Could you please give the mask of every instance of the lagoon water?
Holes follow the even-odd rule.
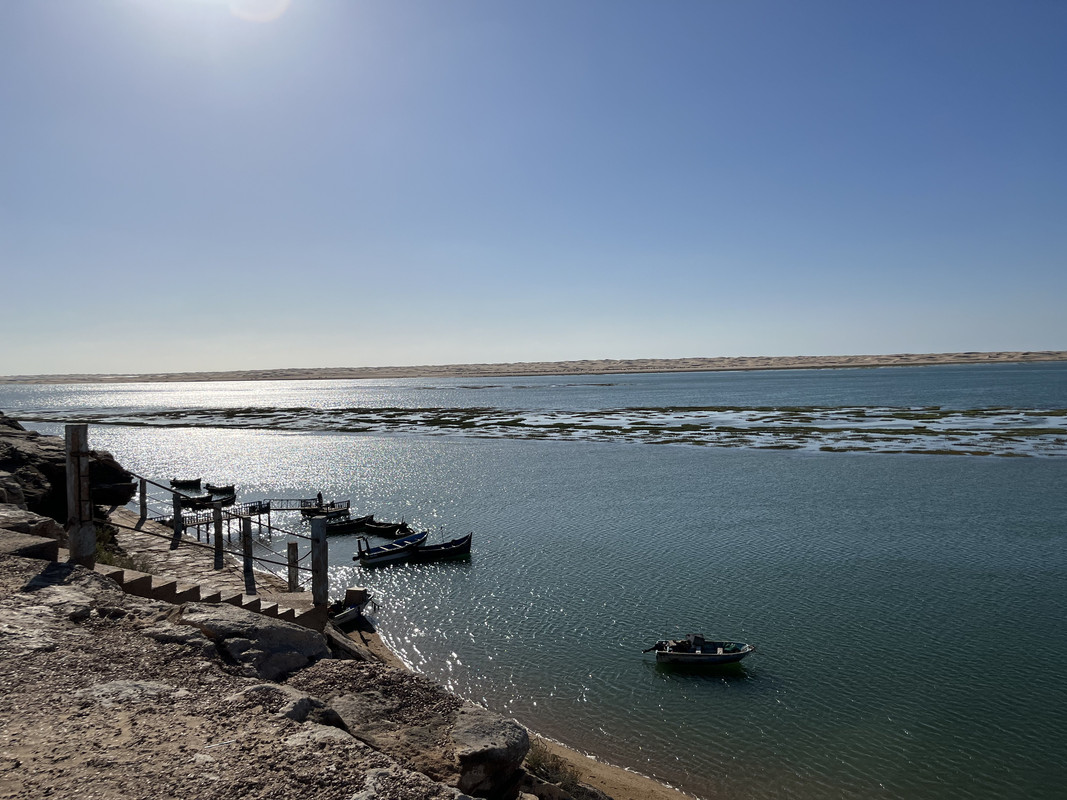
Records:
[[[90,440],[138,473],[161,478],[187,474],[238,484],[242,499],[323,495],[351,499],[356,512],[414,521],[439,538],[475,531],[471,562],[364,570],[353,564],[351,537],[331,538],[331,586],[368,585],[378,601],[383,637],[413,668],[566,744],[703,796],[754,798],[1064,798],[1067,722],[1067,470],[1060,412],[1067,408],[1067,364],[476,380],[0,387],[0,410],[48,433],[65,421],[91,419]],[[562,426],[560,413],[590,419],[619,408],[668,417],[679,408],[802,408],[798,415],[824,415],[840,407],[901,411],[937,407],[1026,419],[1006,434],[1000,456],[836,451],[827,425],[792,449],[791,440],[775,439],[765,447],[713,445],[666,437],[667,445]],[[708,674],[666,672],[640,651],[661,637],[698,632],[756,643],[758,651],[734,669]],[[561,435],[511,436],[499,427],[480,429],[486,411],[550,416]],[[350,431],[352,408],[405,421]],[[458,427],[433,422],[459,409],[481,409]],[[966,435],[954,422],[937,452]]]

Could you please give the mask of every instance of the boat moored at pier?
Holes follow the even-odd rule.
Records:
[[[371,547],[366,538],[362,537],[357,541],[357,554],[352,558],[364,566],[376,566],[406,560],[416,550],[421,547],[427,537],[428,532],[420,532],[379,546]]]
[[[411,553],[408,560],[413,563],[424,563],[437,561],[456,560],[470,557],[473,533],[469,533],[465,536],[454,539],[444,543],[422,546]]]
[[[373,521],[373,514],[355,518],[347,518],[342,517],[335,519],[327,519],[326,530],[326,536],[344,535],[364,532],[366,524]]]

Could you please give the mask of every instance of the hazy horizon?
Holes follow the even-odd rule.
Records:
[[[850,354],[799,356],[696,357],[669,359],[582,359],[561,361],[479,362],[460,364],[416,364],[406,365],[287,367],[214,371],[177,371],[146,373],[44,373],[0,374],[0,383],[11,382],[30,383],[52,379],[62,382],[69,378],[75,382],[113,381],[118,378],[133,378],[153,381],[187,378],[191,380],[329,380],[426,377],[533,376],[724,371],[809,369],[1026,363],[1036,364],[1067,360],[1067,351],[1016,351],[907,354]]]

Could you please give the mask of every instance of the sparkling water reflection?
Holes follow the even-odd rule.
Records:
[[[1054,746],[1065,734],[1063,601],[1066,462],[894,456],[818,455],[586,444],[163,430],[92,428],[93,445],[107,447],[138,472],[239,476],[243,497],[300,495],[311,485],[386,518],[403,516],[443,538],[475,530],[475,552],[470,562],[365,570],[353,564],[349,538],[331,539],[332,586],[367,584],[381,601],[380,618],[386,640],[412,665],[459,693],[515,717],[555,738],[700,794],[735,793],[744,797],[998,797],[1011,790],[1050,798],[1066,776]],[[661,671],[641,651],[657,638],[694,630],[756,642],[760,648],[736,673],[708,676]]]
[[[318,488],[328,497],[351,498],[355,511],[408,520],[441,539],[475,531],[471,562],[363,570],[351,561],[354,541],[331,538],[331,585],[368,584],[379,601],[382,633],[407,662],[451,688],[572,745],[700,794],[763,798],[1058,798],[1067,779],[1059,749],[1067,734],[1067,629],[1063,626],[1067,572],[1067,461],[735,450],[631,444],[185,428],[153,429],[93,425],[90,440],[136,471],[154,476],[193,475],[237,485],[242,499],[305,495]],[[663,670],[640,651],[658,638],[693,630],[757,643],[760,650],[733,670],[708,675]],[[772,401],[819,394],[857,404],[856,376],[821,373],[822,389],[789,387]],[[733,401],[788,378],[731,376]],[[1037,407],[1031,395],[998,383],[985,397],[1015,395],[1011,405]],[[1067,407],[1054,379],[1043,385],[1045,407]],[[934,404],[922,386],[907,385],[892,392]],[[639,391],[678,398],[673,377],[662,391],[650,380]],[[586,386],[586,399],[553,402],[591,407],[597,388]],[[269,392],[254,399],[259,405],[284,405]],[[873,403],[897,403],[885,396],[864,385]],[[600,387],[607,408],[617,387]],[[484,396],[502,389],[455,389]],[[221,407],[202,392],[194,403]],[[166,407],[165,389],[152,402]]]

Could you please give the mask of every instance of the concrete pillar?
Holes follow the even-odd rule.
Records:
[[[222,532],[222,506],[221,502],[214,502],[213,507],[214,545],[214,570],[222,570],[224,565]]]
[[[96,537],[90,488],[89,469],[88,424],[72,424],[65,426],[66,470],[67,482],[67,526],[69,561],[92,568],[95,564]]]
[[[241,532],[244,567],[245,593],[249,595],[256,595],[256,590],[253,563],[252,521],[250,516],[245,516],[241,518],[242,528],[242,534]]]
[[[297,541],[288,541],[287,546],[288,580],[288,592],[296,592],[300,591],[299,573],[299,550]]]
[[[311,559],[313,603],[317,606],[328,604],[329,587],[328,582],[328,551],[326,537],[326,517],[319,516],[312,518],[311,527]]]

